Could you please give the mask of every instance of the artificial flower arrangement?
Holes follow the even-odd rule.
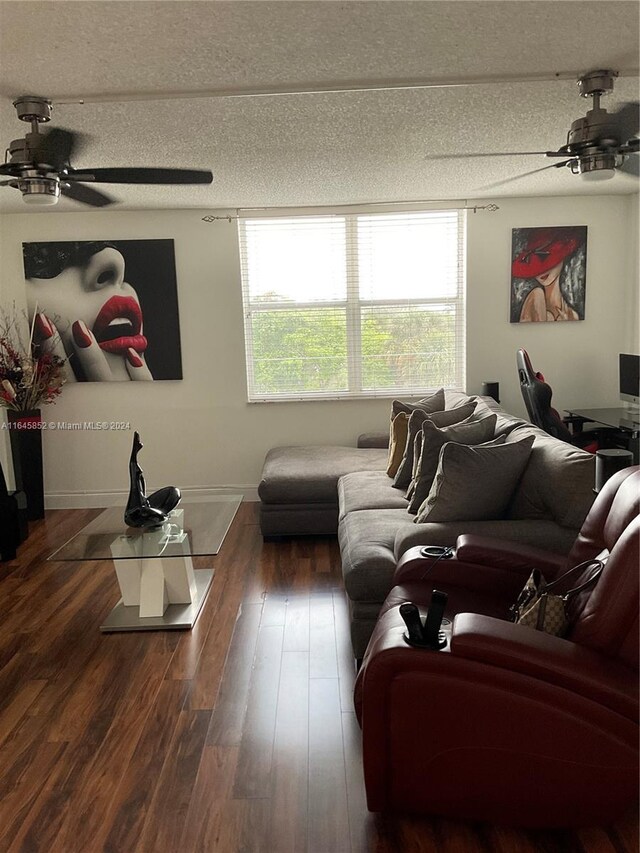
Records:
[[[11,313],[0,308],[0,405],[7,409],[18,412],[32,411],[43,404],[54,403],[66,381],[65,360],[59,356],[45,349],[34,340],[34,330],[37,311],[34,311],[33,322],[29,322],[26,312],[19,316],[14,305]]]

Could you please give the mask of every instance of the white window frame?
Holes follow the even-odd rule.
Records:
[[[455,313],[454,326],[461,331],[462,340],[456,342],[457,363],[455,367],[456,382],[451,389],[464,391],[466,379],[466,210],[462,208],[417,208],[409,207],[383,211],[387,213],[456,212],[458,216],[457,228],[459,265],[456,296],[431,298],[370,300],[360,298],[358,277],[357,216],[384,213],[380,209],[331,214],[345,220],[345,255],[347,290],[346,299],[320,303],[250,301],[246,264],[241,262],[247,389],[248,402],[253,403],[380,398],[393,398],[401,394],[407,397],[419,396],[437,389],[428,386],[400,387],[367,390],[362,388],[361,321],[363,309],[399,305],[415,306],[444,305],[452,307]],[[316,391],[289,393],[260,393],[255,390],[252,314],[262,311],[322,310],[338,308],[346,311],[348,390],[326,392]],[[302,214],[293,213],[256,216],[249,213],[238,218],[238,233],[240,250],[246,243],[245,221],[260,218],[270,219],[327,216],[327,211],[306,211]]]

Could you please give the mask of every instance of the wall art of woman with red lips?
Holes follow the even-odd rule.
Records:
[[[44,351],[50,351],[68,359],[70,381],[108,381],[182,379],[182,374],[174,249],[173,240],[118,240],[114,241],[75,241],[23,243],[23,252],[29,317],[34,323],[34,342]]]
[[[587,226],[569,227],[521,228],[512,230],[511,303],[511,322],[549,322],[583,320],[585,315],[586,265]]]

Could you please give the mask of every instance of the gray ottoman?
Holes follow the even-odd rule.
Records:
[[[386,469],[388,453],[386,448],[372,447],[321,446],[306,446],[275,447],[267,453],[258,490],[261,503],[260,520],[262,536],[267,537],[302,535],[336,534],[338,526],[338,509],[337,482],[342,475],[359,471],[381,471]]]

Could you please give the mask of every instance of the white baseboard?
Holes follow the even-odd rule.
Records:
[[[93,492],[67,492],[49,493],[45,495],[45,509],[67,509],[98,508],[116,506],[125,506],[128,496],[128,491],[97,491]],[[255,502],[259,500],[257,486],[246,485],[234,485],[206,488],[180,488],[183,500],[188,501],[191,497],[200,499],[230,494],[242,494],[244,501]],[[149,488],[148,493],[154,492],[154,488]]]

